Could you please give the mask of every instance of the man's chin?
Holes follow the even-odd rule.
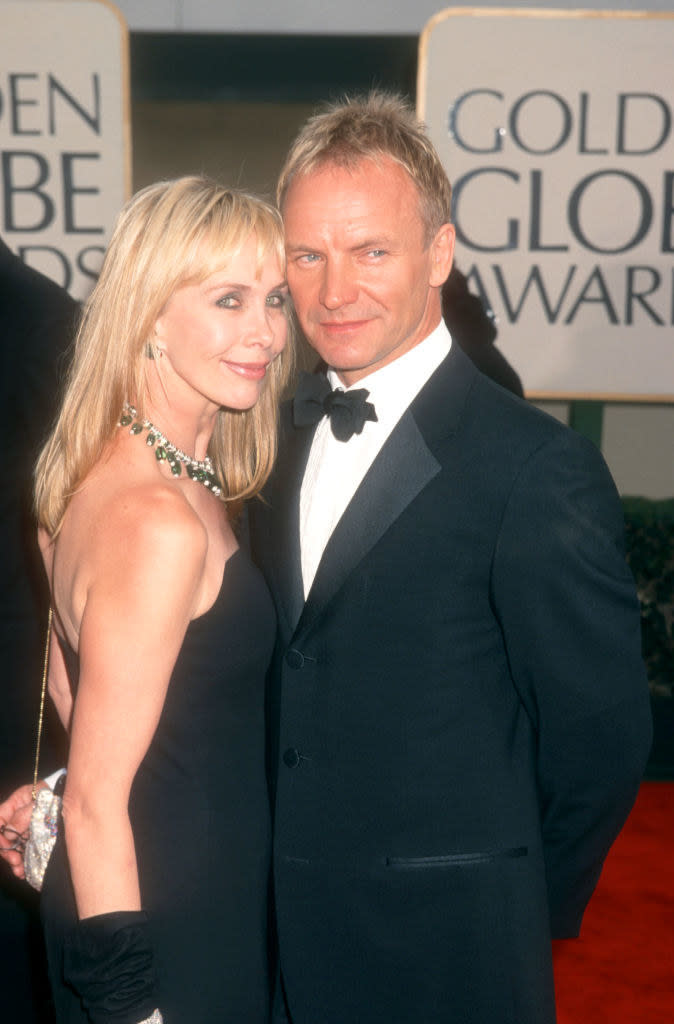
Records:
[[[364,365],[370,361],[363,356],[362,348],[355,343],[359,338],[355,331],[338,335],[331,333],[327,334],[319,328],[310,334],[305,331],[305,336],[310,346],[325,364],[339,373],[344,372],[348,373],[362,370],[366,372]]]

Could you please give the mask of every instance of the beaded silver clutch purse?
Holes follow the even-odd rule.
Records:
[[[29,829],[29,833],[23,856],[26,881],[37,890],[41,890],[47,865],[56,840],[62,799],[48,788],[43,788],[35,794]]]
[[[52,610],[50,606],[45,647],[40,708],[39,712],[32,795],[33,805],[28,836],[23,854],[25,878],[37,891],[41,890],[47,865],[56,840],[62,799],[49,788],[37,789],[40,747],[48,673],[52,620]]]

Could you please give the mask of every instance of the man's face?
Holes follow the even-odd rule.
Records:
[[[426,337],[441,320],[440,287],[450,272],[455,230],[447,223],[427,246],[416,187],[404,169],[389,157],[378,163],[365,159],[352,170],[329,163],[292,181],[283,208],[288,260],[287,277],[294,303],[304,333],[323,360],[336,370],[347,387],[404,354]]]

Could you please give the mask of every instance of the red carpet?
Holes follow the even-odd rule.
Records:
[[[644,782],[641,787],[634,809],[608,857],[597,889],[588,907],[579,939],[553,944],[559,1024],[674,1024],[674,782]]]

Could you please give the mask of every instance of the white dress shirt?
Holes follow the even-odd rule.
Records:
[[[328,369],[328,377],[331,387],[339,387],[346,391],[366,388],[377,415],[377,422],[366,421],[362,433],[356,434],[346,442],[338,441],[332,433],[329,416],[318,422],[303,479],[300,497],[300,532],[301,564],[305,598],[309,592],[326,545],[334,529],[377,455],[407,408],[430,377],[450,351],[451,339],[443,320],[428,337],[397,359],[363,378],[349,388],[343,386],[334,370]]]

